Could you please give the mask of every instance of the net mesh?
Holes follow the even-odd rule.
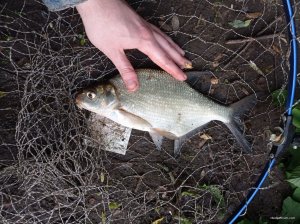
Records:
[[[78,110],[73,102],[76,91],[117,72],[112,63],[87,40],[80,17],[74,8],[51,14],[40,1],[25,0],[21,1],[0,1],[0,67],[1,73],[0,88],[0,128],[0,219],[3,223],[150,223],[156,220],[160,223],[221,223],[231,214],[254,184],[268,157],[268,133],[280,123],[280,116],[283,112],[272,99],[271,94],[275,89],[284,89],[287,83],[289,48],[286,22],[281,1],[271,0],[251,1],[169,1],[151,0],[129,1],[133,8],[148,21],[158,26],[185,50],[187,56],[193,63],[195,70],[208,70],[212,73],[202,78],[194,85],[206,95],[225,104],[230,104],[252,93],[264,92],[269,96],[261,100],[245,121],[246,134],[253,143],[254,154],[243,154],[229,130],[221,123],[213,122],[186,143],[179,158],[174,158],[172,141],[166,141],[162,151],[157,151],[148,134],[133,130],[126,156],[103,151],[98,139],[93,139],[100,147],[88,147],[82,140],[91,136],[87,120],[90,114]],[[151,68],[155,66],[146,56],[136,51],[129,51],[128,55],[135,68]],[[280,185],[281,174],[275,169],[265,187],[265,192]],[[299,11],[299,2],[295,2],[296,15]]]

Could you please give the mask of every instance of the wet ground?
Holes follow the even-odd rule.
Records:
[[[172,150],[173,142],[168,140],[164,142],[162,151],[157,151],[148,134],[135,130],[131,137],[127,154],[123,156],[101,151],[101,146],[93,148],[84,145],[81,140],[89,136],[89,129],[85,122],[89,114],[78,110],[74,104],[74,95],[79,89],[116,73],[112,63],[90,44],[85,35],[81,21],[75,10],[71,9],[51,14],[40,1],[0,1],[0,115],[0,143],[1,199],[2,203],[0,219],[9,223],[97,223],[101,222],[124,223],[150,223],[163,217],[164,223],[222,223],[234,212],[258,178],[268,158],[267,133],[280,124],[281,109],[272,102],[271,92],[285,86],[287,74],[288,47],[283,9],[280,1],[215,1],[150,1],[130,1],[136,11],[146,19],[159,27],[170,36],[186,51],[186,57],[193,61],[194,70],[211,71],[199,77],[191,79],[190,83],[194,88],[218,102],[229,105],[251,94],[257,94],[258,104],[244,120],[245,134],[253,146],[253,154],[244,154],[226,126],[218,122],[212,122],[200,133],[191,138],[184,146],[180,158],[175,158]],[[280,214],[282,201],[291,190],[283,180],[284,174],[276,167],[271,172],[268,181],[247,210],[247,217],[257,220],[261,217],[267,219]],[[128,51],[130,59],[136,68],[157,68],[145,55],[135,51]],[[251,20],[249,26],[242,28],[233,28],[229,23],[236,20]],[[256,40],[244,41],[249,37],[261,37]]]

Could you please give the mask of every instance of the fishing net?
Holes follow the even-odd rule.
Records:
[[[222,223],[235,210],[257,179],[268,157],[267,145],[270,133],[280,124],[284,92],[287,82],[289,51],[289,43],[286,34],[288,29],[281,1],[271,0],[207,1],[169,1],[151,0],[129,1],[133,8],[148,21],[158,26],[185,50],[186,56],[193,62],[194,70],[211,72],[193,83],[194,87],[215,100],[228,105],[252,94],[256,94],[259,99],[256,106],[244,120],[245,134],[253,146],[253,154],[244,154],[228,129],[220,122],[212,122],[185,144],[179,158],[174,158],[172,141],[166,141],[161,151],[156,150],[148,134],[133,130],[125,156],[102,150],[103,145],[96,137],[92,137],[88,123],[89,113],[78,109],[73,102],[77,90],[117,73],[112,63],[87,40],[80,17],[74,8],[50,14],[41,1],[24,0],[20,1],[0,1],[0,128],[0,223],[202,223]],[[249,214],[265,216],[279,213],[281,205],[281,192],[285,187],[281,173],[275,168],[260,194],[248,209]],[[145,55],[133,50],[127,53],[135,68],[157,68]],[[295,2],[295,15],[299,14],[299,2]],[[84,139],[95,142],[94,146],[85,144]],[[267,97],[259,98],[259,92]]]

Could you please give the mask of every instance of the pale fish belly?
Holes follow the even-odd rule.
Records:
[[[228,122],[230,118],[230,113],[229,108],[218,104],[207,98],[190,87],[186,83],[177,81],[165,73],[160,71],[153,73],[153,70],[141,70],[138,74],[140,85],[140,89],[134,93],[128,93],[119,77],[111,81],[118,91],[122,109],[143,119],[149,123],[153,128],[157,128],[172,133],[178,137],[180,137],[193,130],[213,120],[219,120],[223,122]]]
[[[215,108],[210,108],[203,106],[192,104],[188,104],[188,102],[184,102],[187,104],[182,104],[178,105],[174,100],[171,105],[166,102],[163,104],[156,104],[151,102],[146,106],[139,108],[135,104],[123,106],[126,110],[142,118],[151,124],[152,128],[159,129],[172,133],[176,136],[180,137],[195,129],[204,125],[214,120],[219,120],[223,122],[229,122],[228,115],[228,108],[224,107],[218,108],[217,112]],[[225,115],[219,115],[223,113]]]

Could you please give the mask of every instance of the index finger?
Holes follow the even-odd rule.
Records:
[[[156,41],[154,38],[153,40],[145,44],[145,43],[139,48],[138,49],[142,51],[144,53],[156,64],[164,70],[175,78],[182,81],[186,80],[186,75],[168,55],[160,46]]]

